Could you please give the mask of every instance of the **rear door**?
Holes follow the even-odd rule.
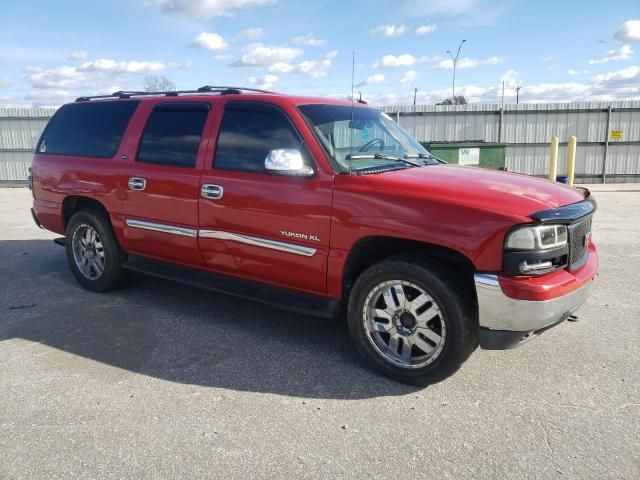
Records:
[[[290,112],[269,103],[237,100],[226,103],[213,156],[207,160],[201,180],[200,215],[200,247],[205,265],[219,271],[277,285],[316,293],[326,291],[326,266],[329,247],[331,207],[333,176],[320,168],[305,145],[315,141],[292,106]],[[307,164],[313,166],[316,173],[311,177],[275,175],[265,170],[264,162],[269,150],[292,147],[302,151]]]
[[[200,186],[200,175],[208,140],[207,129],[211,127],[210,113],[212,105],[208,102],[169,101],[157,103],[146,103],[139,113],[140,128],[135,139],[130,142],[128,154],[130,160],[124,181],[126,194],[124,201],[124,227],[127,250],[133,253],[186,264],[201,266],[202,262],[197,243],[198,215],[198,201]]]

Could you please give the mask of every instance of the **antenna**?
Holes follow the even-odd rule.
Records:
[[[352,162],[351,157],[353,154],[353,126],[354,104],[354,94],[355,72],[355,51],[352,51],[352,67],[351,90],[351,108],[350,137],[351,135],[350,144],[350,153],[349,170],[350,175],[351,173],[351,168]]]

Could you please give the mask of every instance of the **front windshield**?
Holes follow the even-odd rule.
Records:
[[[432,158],[428,151],[414,139],[386,114],[374,109],[356,106],[313,104],[299,106],[300,111],[316,134],[325,149],[341,166],[350,171],[398,163],[396,158],[405,159],[415,158],[426,159]]]

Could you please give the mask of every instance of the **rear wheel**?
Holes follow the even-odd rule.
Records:
[[[349,300],[348,321],[352,337],[359,352],[368,364],[382,373],[402,382],[421,385],[436,382],[454,373],[477,346],[477,328],[471,300],[449,269],[435,260],[429,259],[416,260],[408,257],[394,257],[377,263],[364,272],[356,281]]]
[[[123,277],[123,270],[121,266],[126,257],[118,243],[108,219],[103,213],[92,210],[81,210],[73,215],[68,223],[66,231],[66,252],[70,269],[79,283],[87,289],[98,292],[108,291],[118,286]]]

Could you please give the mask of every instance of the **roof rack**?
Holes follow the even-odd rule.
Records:
[[[134,91],[117,91],[109,95],[87,96],[78,97],[74,102],[83,102],[92,100],[112,98],[127,99],[134,97],[145,96],[178,96],[184,94],[206,94],[210,93],[219,95],[240,94],[244,92],[255,93],[276,93],[271,91],[243,87],[221,86],[204,85],[196,90],[187,90],[160,92]]]

